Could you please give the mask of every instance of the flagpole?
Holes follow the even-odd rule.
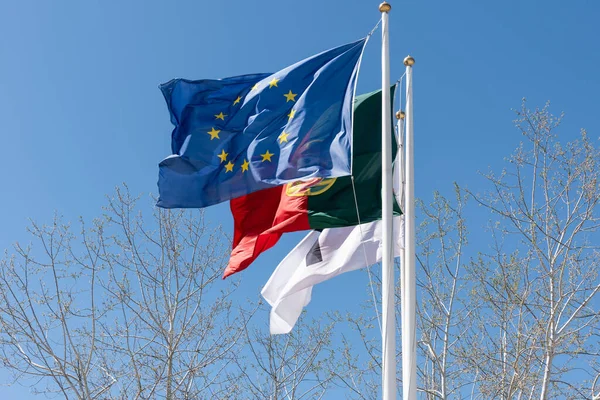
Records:
[[[393,262],[392,227],[393,188],[392,181],[391,116],[389,56],[388,14],[391,9],[391,5],[385,1],[378,6],[382,16],[382,390],[383,400],[396,400],[396,354],[395,339],[394,268]]]
[[[405,210],[405,183],[406,181],[404,157],[404,134],[405,112],[401,110],[396,111],[397,125],[397,154],[395,167],[399,172],[395,182],[398,186],[398,191],[396,194],[396,198],[401,210]],[[404,286],[405,282],[404,269],[405,258],[404,241],[399,249],[400,273],[400,287],[401,309],[401,313],[400,317],[403,325],[406,315],[404,307],[405,305],[404,298],[405,291]],[[400,229],[404,230],[404,223],[402,223]]]
[[[405,225],[405,244],[403,264],[403,289],[401,301],[403,314],[402,323],[402,358],[403,400],[416,400],[416,263],[415,240],[415,211],[414,188],[414,152],[413,129],[412,67],[415,62],[414,57],[408,56],[403,60],[406,67],[406,117],[405,162],[405,207],[404,211]]]

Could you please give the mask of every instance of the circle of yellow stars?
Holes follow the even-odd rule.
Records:
[[[221,153],[216,156],[220,159],[220,164],[224,163],[225,173],[233,172],[235,164],[231,160],[227,160],[229,153],[222,149]],[[264,154],[260,154],[261,160],[260,162],[272,162],[272,157],[276,154],[271,152],[267,149]],[[290,90],[282,95],[286,98],[286,103],[291,102],[295,103],[297,94]],[[221,131],[212,126],[211,130],[206,132],[210,136],[210,140],[216,139],[220,139],[219,134]],[[268,83],[268,89],[274,88],[279,88],[278,84],[281,79],[273,77]],[[287,143],[289,134],[284,131],[277,138],[280,144]],[[242,173],[248,171],[250,163],[246,158],[240,166]],[[219,120],[224,121],[228,115],[222,112],[214,115],[215,121]],[[292,108],[287,116],[289,120],[294,118],[296,111]],[[242,100],[242,96],[238,96],[233,102],[233,106],[238,105]],[[251,92],[259,89],[262,82],[258,82],[251,88]]]

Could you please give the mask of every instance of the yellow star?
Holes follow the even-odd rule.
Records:
[[[236,97],[238,98],[233,102],[233,105],[237,105],[241,100],[241,96]]]
[[[215,117],[216,119],[220,119],[224,121],[224,117],[228,116],[222,113],[224,112],[220,112],[217,116],[216,114]]]
[[[220,131],[221,130],[216,130],[214,127],[210,130],[212,131],[207,132],[211,137],[210,141],[211,140],[213,140],[215,138],[220,139],[218,135],[219,135]]]
[[[289,133],[282,132],[279,136],[278,138],[280,141],[280,143],[288,142],[288,139]]]
[[[290,101],[294,101],[295,103],[295,98],[297,95],[298,94],[294,94],[290,89],[289,92],[286,94],[283,95],[286,97],[286,103]]]
[[[234,164],[230,161],[225,165],[225,169],[226,173],[228,172],[232,172],[233,170]]]
[[[259,83],[256,83],[252,88],[251,90],[254,91],[252,90],[257,90],[259,86]]]
[[[242,173],[248,170],[249,166],[249,162],[245,159],[241,166]]]
[[[220,162],[225,162],[228,155],[229,154],[225,152],[224,149],[223,149],[221,154],[217,155],[220,160],[222,161]]]
[[[261,162],[269,161],[270,162],[272,161],[271,158],[274,154],[275,153],[270,153],[268,149],[265,154],[261,154],[262,160]]]
[[[296,111],[292,109],[288,115],[289,119],[292,119],[294,116]]]
[[[279,80],[278,78],[273,78],[269,83],[269,88],[272,88],[274,85],[274,87],[278,87],[277,84]]]

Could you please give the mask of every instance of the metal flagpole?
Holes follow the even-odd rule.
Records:
[[[403,60],[406,67],[406,118],[405,161],[405,207],[404,211],[405,225],[405,244],[403,264],[403,279],[402,308],[403,312],[402,325],[402,363],[403,385],[403,400],[416,400],[416,264],[415,241],[415,212],[414,189],[414,160],[413,119],[412,74],[412,67],[415,62],[414,57],[408,56]]]
[[[396,168],[394,172],[398,171],[398,176],[393,178],[397,181],[393,182],[398,185],[398,190],[396,198],[401,210],[404,212],[405,208],[405,177],[404,148],[404,133],[405,113],[402,109],[396,112],[397,124],[397,140],[398,144],[397,149],[398,153],[396,159]],[[404,308],[405,304],[404,299],[404,295],[405,291],[404,286],[405,281],[404,270],[405,257],[404,246],[403,242],[399,253],[400,267],[401,265],[400,281],[401,314],[402,324],[405,319],[406,314]],[[402,223],[400,229],[405,230],[404,223]]]
[[[390,4],[384,1],[379,7],[382,17],[382,392],[384,400],[396,400],[396,363],[395,330],[394,278],[392,220],[393,201],[391,131],[391,112],[389,58],[388,14],[391,9]]]

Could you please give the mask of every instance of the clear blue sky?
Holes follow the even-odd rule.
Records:
[[[89,219],[98,215],[107,195],[121,182],[127,182],[133,193],[156,193],[157,163],[169,154],[171,125],[158,85],[176,77],[195,79],[274,71],[317,52],[360,38],[369,32],[379,19],[378,0],[303,1],[265,0],[194,1],[190,0],[66,1],[1,0],[0,11],[0,249],[8,248],[12,242],[27,240],[25,229],[28,217],[47,223],[55,210],[74,223],[79,215]],[[562,131],[572,136],[585,126],[593,138],[599,137],[600,49],[600,3],[593,0],[526,2],[392,0],[390,20],[393,81],[403,73],[402,59],[409,53],[417,59],[414,74],[417,196],[428,199],[435,188],[448,195],[453,181],[476,189],[484,183],[476,171],[496,168],[520,141],[519,133],[512,128],[513,108],[518,108],[523,96],[535,107],[550,99],[553,111],[567,113]],[[356,272],[327,284],[330,290],[315,289],[311,313],[345,305],[350,309],[357,304],[351,291],[364,291],[365,275]],[[242,292],[255,299],[276,263],[302,235],[293,233],[243,273]],[[359,93],[380,87],[379,31],[367,48],[359,79]],[[208,209],[209,217],[232,227],[227,203]],[[22,397],[25,390],[0,388],[1,398]]]

